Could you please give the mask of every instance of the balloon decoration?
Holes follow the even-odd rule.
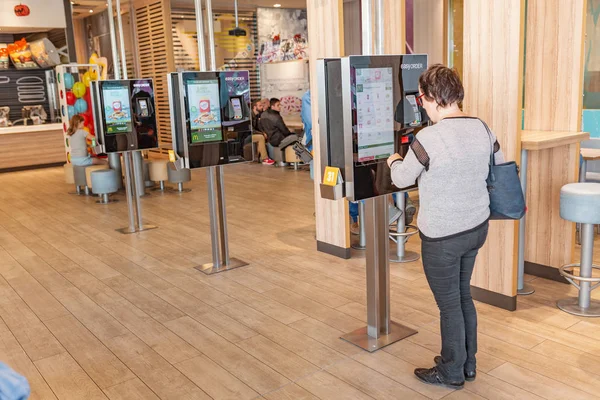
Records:
[[[83,82],[85,86],[89,88],[90,84],[90,83],[93,79],[92,76],[89,71],[83,74],[82,81]]]
[[[83,98],[79,98],[75,103],[74,108],[75,106],[75,111],[79,114],[81,114],[87,112],[88,108],[88,104],[87,103]]]
[[[68,105],[74,105],[77,99],[73,93],[69,91],[69,92],[66,93],[66,101]]]
[[[85,94],[87,90],[86,86],[81,82],[78,82],[74,84],[72,88],[72,92],[78,99],[85,95]]]
[[[69,73],[65,73],[63,78],[65,87],[67,90],[71,90],[74,84],[74,79],[73,75]]]
[[[68,119],[71,120],[71,119],[75,114],[76,116],[76,111],[74,106],[69,105],[67,108],[68,115]]]
[[[107,79],[107,75],[108,67],[107,69],[108,62],[106,57],[100,57],[94,52],[90,58],[89,60],[89,64],[93,64],[98,65],[98,66],[100,70],[100,78],[101,80],[105,80]]]

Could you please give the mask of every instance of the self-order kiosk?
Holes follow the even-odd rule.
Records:
[[[99,143],[105,153],[113,153],[158,148],[158,134],[155,110],[155,93],[152,79],[132,79],[130,80],[117,80],[93,81],[91,94],[94,106],[93,110],[97,131],[100,132]]]
[[[374,56],[353,56],[342,58],[319,60],[318,77],[321,89],[319,102],[327,106],[320,108],[320,125],[326,128],[321,134],[321,143],[325,143],[326,151],[322,152],[321,166],[339,167],[345,185],[345,196],[349,200],[356,201],[393,193],[405,188],[397,188],[392,185],[386,159],[394,153],[405,155],[415,133],[428,124],[428,116],[419,101],[418,77],[427,69],[427,55],[378,55]]]
[[[252,129],[250,103],[250,83],[248,71],[201,72],[193,71],[173,73],[168,75],[169,93],[172,115],[173,148],[177,156],[179,166],[193,169],[237,163],[252,160]],[[250,150],[244,159],[244,146]]]

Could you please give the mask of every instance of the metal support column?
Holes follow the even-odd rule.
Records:
[[[386,195],[365,200],[365,213],[367,240],[366,256],[367,264],[367,318],[368,326],[354,331],[340,337],[341,338],[370,352],[374,351],[400,340],[417,333],[417,331],[391,321],[390,314],[390,276],[388,256],[389,243],[388,236],[388,205]]]
[[[154,225],[144,224],[143,221],[141,200],[141,196],[140,188],[142,191],[145,188],[143,178],[143,161],[139,163],[136,159],[138,156],[141,160],[141,151],[136,151],[132,152],[133,157],[133,174],[134,180],[132,184],[135,188],[136,211],[137,225],[137,232],[142,231],[149,230],[158,228]],[[141,177],[141,183],[141,189],[139,186],[139,178]]]
[[[133,199],[135,190],[134,185],[131,178],[132,176],[131,172],[132,166],[131,156],[130,152],[122,152],[123,156],[125,169],[125,187],[128,210],[129,222],[129,226],[124,228],[118,229],[116,230],[124,234],[131,234],[136,232],[136,228],[134,204]]]
[[[524,283],[524,255],[525,247],[526,225],[526,213],[521,219],[519,225],[518,252],[518,276],[517,295],[529,295],[535,292],[534,288],[530,285]],[[521,155],[520,180],[523,194],[526,201],[527,196],[526,192],[527,188],[527,178],[528,156],[528,150],[522,148]]]
[[[121,76],[119,70],[119,58],[118,53],[116,36],[113,15],[113,0],[107,0],[107,8],[109,27],[109,33],[110,37],[112,58],[114,74],[115,79],[120,79]],[[108,157],[110,168],[117,169],[113,167],[119,165],[118,171],[121,171],[120,166],[121,162],[119,153],[110,153]]]

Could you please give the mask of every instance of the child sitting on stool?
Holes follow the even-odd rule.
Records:
[[[80,115],[74,115],[70,121],[70,125],[67,131],[69,137],[71,152],[71,163],[75,166],[80,166],[101,165],[106,163],[106,161],[101,159],[93,158],[89,155],[87,145],[87,139],[92,140],[96,138],[84,130],[84,118]]]

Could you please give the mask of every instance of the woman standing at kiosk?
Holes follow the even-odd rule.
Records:
[[[420,203],[418,222],[422,244],[422,252],[424,271],[440,311],[442,346],[441,355],[434,358],[436,365],[432,368],[417,368],[414,373],[422,382],[453,388],[462,388],[465,380],[474,380],[476,375],[477,330],[477,315],[470,291],[470,282],[478,250],[484,245],[488,233],[489,199],[486,181],[489,171],[490,152],[494,150],[496,163],[503,163],[503,156],[495,137],[489,134],[481,120],[465,115],[459,107],[464,97],[464,88],[456,72],[438,63],[430,67],[419,79],[420,101],[434,125],[424,129],[418,134],[405,158],[395,154],[388,159],[393,183],[400,188],[411,186],[418,179]]]

